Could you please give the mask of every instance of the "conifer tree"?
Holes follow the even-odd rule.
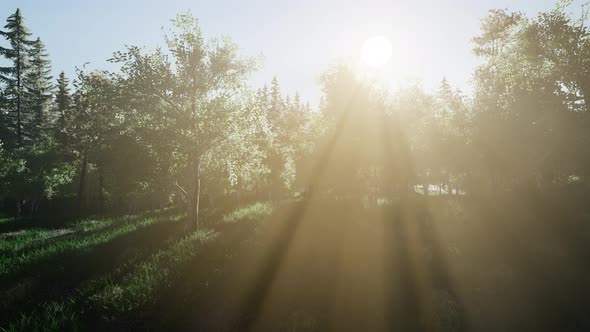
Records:
[[[270,114],[269,114],[271,122],[273,125],[277,126],[279,120],[281,116],[281,112],[284,104],[281,94],[280,87],[276,75],[271,82],[270,93]]]
[[[69,110],[71,106],[71,95],[69,85],[69,79],[66,77],[64,72],[62,71],[57,79],[57,84],[55,98],[58,121],[57,125],[59,129],[63,128],[65,124],[67,115]]]
[[[29,54],[30,64],[29,70],[26,74],[25,82],[27,94],[26,103],[30,113],[31,120],[26,126],[32,137],[38,138],[47,127],[48,122],[47,113],[52,97],[52,90],[53,88],[50,62],[45,47],[39,37],[32,44]]]
[[[29,68],[28,58],[29,50],[33,44],[30,40],[31,33],[24,25],[24,21],[19,8],[16,12],[8,17],[7,23],[4,27],[5,31],[0,31],[0,36],[4,37],[10,44],[10,48],[0,47],[0,56],[4,57],[13,64],[7,67],[0,67],[0,79],[5,85],[4,93],[6,106],[6,112],[13,118],[10,122],[14,123],[12,126],[15,132],[17,144],[21,145],[23,140],[24,101],[25,97],[24,79],[25,75]]]

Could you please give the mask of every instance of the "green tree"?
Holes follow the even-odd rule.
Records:
[[[7,67],[0,67],[0,79],[5,83],[4,94],[7,112],[15,120],[11,120],[13,129],[16,137],[16,143],[22,146],[24,133],[23,130],[25,111],[25,76],[29,69],[29,50],[33,43],[30,39],[31,34],[24,24],[24,21],[19,8],[16,12],[8,17],[7,23],[4,27],[5,31],[0,31],[0,35],[4,37],[10,44],[10,48],[0,47],[0,55],[12,62],[12,65]]]
[[[118,116],[120,113],[118,104],[120,100],[119,90],[109,75],[103,71],[92,72],[87,74],[80,71],[75,84],[77,89],[74,95],[74,108],[71,120],[68,122],[66,131],[72,152],[78,158],[79,170],[79,180],[78,195],[81,210],[85,209],[87,202],[86,195],[89,165],[94,165],[98,174],[98,183],[97,190],[98,208],[101,213],[104,206],[104,182],[105,152],[112,144],[113,139],[119,136],[122,130],[122,118]]]
[[[57,114],[57,118],[55,131],[58,136],[63,134],[63,131],[66,130],[66,124],[71,114],[72,99],[69,85],[69,81],[64,72],[62,71],[57,79],[57,85],[55,93],[55,107]]]
[[[132,92],[133,98],[144,98],[153,102],[152,110],[158,119],[157,131],[169,133],[172,147],[168,150],[175,161],[175,172],[180,179],[179,184],[188,184],[189,216],[198,226],[201,191],[201,182],[206,175],[224,166],[229,172],[229,179],[235,183],[237,175],[236,170],[239,165],[250,169],[256,168],[254,159],[244,158],[243,152],[255,156],[255,149],[247,149],[247,140],[251,138],[258,127],[256,114],[247,111],[251,105],[245,89],[246,78],[255,66],[254,60],[241,58],[237,46],[228,39],[205,41],[199,28],[197,20],[189,14],[177,15],[173,23],[175,29],[165,36],[172,63],[159,50],[152,54],[143,54],[137,47],[131,47],[125,52],[116,53],[112,61],[122,63],[123,79],[128,90]],[[243,160],[241,165],[235,164],[239,159]]]
[[[476,170],[487,170],[490,185],[493,191],[511,189],[517,186],[540,189],[547,188],[563,181],[572,175],[582,175],[585,171],[581,168],[584,163],[587,137],[587,97],[590,93],[586,74],[590,69],[590,40],[587,28],[564,13],[564,8],[559,7],[551,11],[542,13],[532,18],[504,11],[492,11],[483,23],[481,35],[474,39],[476,55],[481,56],[484,61],[477,69],[475,76],[476,87],[474,97],[474,128],[473,143],[481,151]],[[570,144],[575,141],[581,144]]]
[[[50,62],[45,47],[39,37],[32,44],[29,53],[29,69],[25,76],[25,82],[27,93],[27,98],[26,102],[27,108],[32,114],[28,132],[30,132],[32,137],[39,139],[48,128],[49,124],[55,120],[48,117],[48,113],[53,95],[53,88]]]

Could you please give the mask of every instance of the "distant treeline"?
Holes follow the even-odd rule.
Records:
[[[587,18],[573,19],[560,7],[531,17],[505,10],[492,10],[482,21],[480,34],[472,39],[474,54],[481,60],[473,75],[474,93],[466,97],[443,78],[438,90],[431,93],[414,84],[395,91],[384,91],[360,79],[350,67],[336,64],[320,77],[324,95],[316,111],[296,96],[284,96],[275,77],[269,86],[255,91],[248,86],[248,77],[260,65],[256,60],[240,56],[238,47],[228,39],[204,39],[196,19],[187,14],[178,15],[165,35],[165,48],[148,51],[134,45],[116,53],[108,60],[119,65],[117,72],[78,70],[72,85],[63,73],[54,81],[49,58],[41,39],[32,37],[18,9],[8,18],[1,35],[6,41],[0,52],[7,67],[0,67],[0,211],[18,216],[55,215],[71,216],[92,213],[118,213],[176,204],[185,205],[192,220],[198,221],[199,207],[233,199],[278,199],[312,195],[336,197],[378,197],[405,194],[421,186],[427,195],[431,184],[441,193],[464,195],[491,195],[510,192],[554,192],[567,187],[585,190],[590,169],[590,32],[583,22]]]

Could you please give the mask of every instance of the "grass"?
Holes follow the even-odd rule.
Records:
[[[15,320],[9,323],[6,327],[0,328],[1,331],[6,332],[29,331],[34,332],[57,331],[82,331],[79,325],[79,314],[75,312],[72,305],[76,302],[74,300],[67,302],[50,302],[43,305],[29,314],[24,314]]]
[[[15,219],[14,218],[4,217],[0,217],[0,224],[3,224],[13,222]]]
[[[12,261],[10,276],[27,269],[47,276],[35,289],[1,310],[0,331],[209,330],[238,330],[246,323],[246,329],[266,330],[317,331],[349,327],[361,330],[377,330],[389,324],[402,330],[417,330],[414,325],[403,325],[419,314],[429,330],[441,331],[534,329],[543,325],[556,331],[568,317],[576,326],[589,327],[590,321],[582,313],[588,304],[587,297],[574,296],[586,290],[588,268],[583,263],[586,258],[570,239],[577,239],[583,249],[588,236],[577,227],[576,237],[559,235],[548,228],[532,234],[532,225],[550,225],[540,215],[507,203],[500,209],[483,209],[472,203],[468,206],[460,199],[417,197],[404,211],[397,199],[385,199],[363,211],[346,201],[304,202],[274,206],[268,203],[255,203],[216,217],[219,222],[227,225],[196,230],[184,223],[181,216],[159,213],[155,215],[83,220],[59,229],[33,229],[1,234],[11,245],[2,244],[2,261]],[[305,218],[291,234],[288,225],[294,222],[293,211],[304,211]],[[101,259],[109,263],[99,270],[91,268]],[[64,264],[72,256],[79,256],[73,265]],[[61,281],[77,273],[71,282]],[[75,264],[88,261],[82,268]],[[71,233],[57,235],[65,230]]]
[[[175,272],[175,268],[189,260],[199,253],[199,250],[205,242],[213,240],[213,236],[207,236],[209,230],[200,230],[192,233],[170,247],[164,250],[159,251],[134,267],[131,272],[127,274],[120,280],[115,280],[110,278],[104,279],[105,286],[100,291],[90,296],[90,301],[94,307],[101,308],[110,313],[120,313],[133,310],[153,300],[157,292],[161,287],[166,286]]]
[[[145,257],[131,256],[118,264],[107,275],[94,277],[84,282],[62,299],[45,301],[35,305],[29,310],[18,317],[9,321],[0,331],[77,331],[86,330],[85,322],[97,319],[104,322],[114,321],[127,313],[152,304],[162,291],[171,285],[172,280],[179,277],[180,266],[188,262],[200,254],[200,250],[205,244],[215,240],[218,234],[206,228],[187,233],[178,240],[171,239],[165,242],[164,247]],[[119,218],[90,219],[77,222],[64,229],[69,231],[72,236],[64,239],[50,240],[57,230],[36,229],[24,230],[10,235],[10,240],[2,245],[4,251],[11,254],[0,260],[0,268],[4,275],[14,274],[26,266],[50,257],[63,257],[71,254],[92,251],[97,245],[111,241],[120,236],[137,231],[144,227],[161,222],[179,221],[183,218],[179,215],[142,218],[135,216],[127,216]],[[227,222],[237,222],[243,219],[253,219],[265,217],[273,210],[270,204],[259,203],[234,211],[222,219]],[[34,244],[42,244],[37,248],[29,251],[25,248]]]
[[[109,321],[117,319],[120,315],[134,310],[153,302],[159,292],[168,287],[171,279],[175,276],[178,266],[186,262],[198,254],[203,244],[214,239],[214,236],[207,236],[208,230],[200,230],[192,233],[165,249],[161,250],[140,262],[131,260],[121,265],[106,277],[90,281],[73,296],[60,302],[53,301],[41,304],[31,312],[10,323],[1,331],[61,331],[65,329],[75,331],[84,330],[82,323],[84,313]]]
[[[258,220],[262,219],[271,215],[273,211],[273,207],[271,203],[267,202],[258,202],[251,205],[245,207],[239,208],[225,215],[222,220],[227,223],[234,223],[243,220]]]
[[[108,242],[115,238],[155,223],[163,221],[162,218],[155,217],[141,218],[130,216],[120,218],[97,220],[85,220],[71,225],[71,227],[56,231],[52,230],[33,229],[20,231],[4,240],[0,250],[6,253],[0,261],[0,278],[5,278],[11,274],[15,274],[27,267],[52,257],[69,254],[85,252],[100,244]],[[66,235],[70,234],[75,236],[67,236],[48,241],[57,234]],[[39,246],[30,246],[39,242]],[[171,220],[179,220],[178,216]]]

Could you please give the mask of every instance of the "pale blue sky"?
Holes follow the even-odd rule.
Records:
[[[321,94],[318,83],[319,75],[338,59],[343,59],[356,63],[364,40],[373,35],[383,35],[390,39],[394,47],[394,56],[388,65],[378,70],[378,76],[392,86],[408,80],[420,80],[426,88],[433,89],[444,75],[454,85],[468,92],[471,74],[476,61],[471,52],[470,38],[477,34],[481,18],[492,8],[506,8],[531,14],[552,8],[556,2],[547,0],[425,0],[421,1],[375,0],[352,1],[348,0],[308,0],[294,1],[264,0],[240,1],[222,0],[210,1],[188,0],[103,0],[99,1],[65,0],[0,0],[0,18],[4,19],[20,6],[29,28],[43,39],[49,51],[55,73],[64,70],[68,76],[73,77],[75,67],[90,61],[90,68],[112,68],[106,61],[114,51],[124,49],[125,44],[152,47],[163,45],[161,27],[166,26],[175,15],[190,10],[200,21],[201,27],[206,37],[230,36],[241,48],[243,54],[253,56],[264,54],[263,68],[252,77],[252,85],[257,88],[277,75],[286,93],[299,91],[303,98],[315,104]],[[571,10],[578,10],[582,1],[576,1]]]

